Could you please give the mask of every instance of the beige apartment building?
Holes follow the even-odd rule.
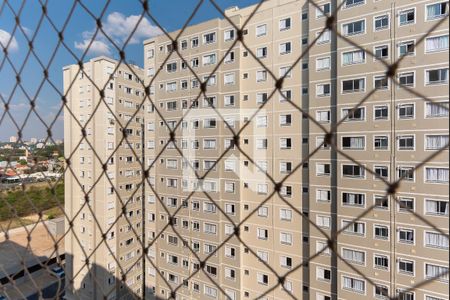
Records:
[[[142,84],[143,70],[135,66],[126,66],[106,57],[97,57],[83,64],[83,70],[78,64],[64,67],[64,90],[67,95],[67,107],[65,111],[65,157],[71,157],[70,171],[66,172],[65,183],[66,215],[73,223],[72,229],[65,238],[67,295],[69,299],[125,299],[121,296],[130,292],[141,294],[143,276],[140,258],[143,250],[138,241],[142,233],[142,193],[140,185],[142,181],[142,170],[140,162],[142,155],[142,131],[144,112],[138,109],[143,99],[144,88]],[[123,140],[123,128],[126,128],[127,140]],[[117,278],[122,279],[125,272],[126,276],[123,283],[119,284]],[[122,204],[126,204],[126,211],[122,210]],[[127,219],[120,215],[126,213]],[[67,222],[66,228],[70,228]]]
[[[337,30],[349,40],[361,46],[362,50],[326,30],[319,38],[327,17],[342,1],[316,1],[323,11],[305,1],[266,1],[243,29],[245,46],[236,41],[237,32],[227,19],[217,19],[187,27],[178,38],[179,31],[170,33],[181,55],[171,52],[173,45],[169,38],[162,36],[144,42],[145,83],[152,86],[152,98],[159,112],[154,118],[155,153],[162,153],[155,162],[157,194],[161,197],[153,216],[157,234],[170,220],[175,226],[177,234],[169,226],[154,244],[157,270],[151,268],[149,280],[159,298],[169,298],[171,290],[176,289],[177,299],[226,299],[225,292],[229,299],[289,299],[288,292],[300,299],[382,299],[398,295],[400,299],[448,299],[448,275],[444,275],[429,284],[409,291],[414,285],[448,270],[448,151],[444,151],[415,172],[412,168],[448,142],[448,20],[439,25],[421,44],[415,45],[430,28],[448,15],[448,1],[392,1],[346,0],[337,13]],[[285,97],[309,114],[327,131],[344,117],[335,137],[339,149],[373,172],[367,171],[323,142],[325,133],[318,125],[302,115]],[[385,74],[387,67],[404,55],[394,79],[424,95],[436,105],[398,87]],[[230,8],[224,13],[239,29],[256,7]],[[303,55],[284,80],[282,90],[285,98],[276,92],[265,105],[276,83],[271,74],[279,79]],[[393,181],[406,175],[395,195],[387,195],[385,181]],[[320,252],[327,243],[324,233],[336,239],[334,232],[339,232],[335,249],[343,261],[329,249]],[[287,176],[279,193],[288,201],[282,201],[277,194],[265,201],[273,191],[275,183]],[[176,127],[174,140],[187,161],[171,146],[168,126]],[[238,141],[246,156],[233,147],[233,134],[243,128]],[[199,177],[208,172],[204,180],[198,183],[189,168],[195,167]],[[241,221],[239,236],[245,244],[230,235]],[[266,292],[279,282],[273,272],[285,277],[284,284]],[[209,78],[206,93],[201,95],[201,83]],[[196,270],[201,267],[219,286],[212,284],[209,278]],[[261,107],[260,111],[246,127],[246,120]],[[364,97],[369,98],[355,110],[351,111]],[[426,223],[412,214],[409,209],[424,217]],[[310,153],[323,143],[319,151],[309,158]],[[301,169],[296,167],[304,158],[306,162]],[[180,241],[181,236],[194,252]],[[438,233],[430,224],[447,234]],[[198,262],[208,258],[203,267]],[[346,224],[359,217],[351,226]],[[317,39],[316,45],[305,51]]]
[[[144,42],[144,70],[133,69],[137,75],[141,74],[150,98],[139,112],[132,106],[142,101],[144,94],[123,94],[127,87],[144,93],[142,84],[128,79],[129,69],[122,65],[112,72],[104,71],[115,62],[102,57],[85,64],[86,75],[105,85],[114,73],[111,110],[122,120],[136,113],[128,126],[136,154],[123,146],[112,156],[115,179],[109,182],[104,175],[94,186],[94,181],[102,172],[102,166],[92,153],[92,165],[81,164],[82,150],[77,148],[72,167],[75,171],[66,178],[67,214],[74,217],[85,201],[78,180],[92,189],[97,218],[106,227],[111,217],[121,214],[120,197],[128,198],[135,189],[139,190],[126,210],[133,227],[122,217],[114,227],[114,237],[98,249],[89,261],[121,279],[121,270],[134,264],[122,287],[105,277],[87,282],[92,286],[82,286],[87,270],[75,279],[75,288],[95,298],[96,285],[116,293],[109,299],[120,299],[129,290],[141,296],[143,280],[147,294],[162,299],[292,299],[385,299],[397,296],[402,300],[448,300],[448,274],[410,291],[416,284],[448,271],[448,167],[448,149],[416,170],[412,169],[448,143],[448,1],[378,0],[315,1],[322,10],[306,1],[269,0],[246,22],[257,6],[228,8],[224,14],[239,28],[246,23],[243,33],[244,45],[238,41],[238,33],[226,18],[210,20],[170,34],[177,42],[178,56],[169,37],[159,36]],[[108,136],[109,113],[104,104],[93,114],[94,105],[101,97],[92,92],[92,107],[81,107],[81,86],[91,85],[88,79],[78,78],[70,90],[68,104],[81,123],[81,116],[93,115],[92,137],[86,128],[87,140],[92,139],[104,159],[112,152],[104,144],[107,139],[119,146],[124,126],[114,123],[113,136]],[[102,239],[98,228],[86,234],[81,229],[94,225],[87,210],[85,220],[74,221],[74,233],[66,239],[66,253],[74,256],[68,273],[81,269],[83,253],[77,238],[96,245]],[[81,137],[79,124],[66,111],[66,156],[76,148]],[[347,39],[361,46],[363,50],[325,30],[326,15],[338,6],[336,29]],[[143,225],[149,260],[136,262],[142,253],[136,235],[140,234]],[[339,152],[325,143],[325,131],[339,124],[335,138]],[[150,170],[144,193],[137,185],[143,178],[137,156]],[[65,88],[77,76],[78,66],[65,68]],[[403,57],[394,78],[385,78],[386,67]],[[405,176],[395,194],[386,195],[387,182],[394,181]],[[426,96],[426,100],[395,85],[393,79]],[[421,42],[422,36],[443,18],[447,19]],[[278,78],[283,77],[282,94],[274,91]],[[333,239],[336,253],[327,248],[327,235]],[[91,169],[93,179],[79,178]],[[107,195],[112,183],[118,192]],[[119,265],[109,265],[114,254]],[[352,110],[364,97],[368,98],[356,109]],[[301,110],[314,118],[314,123]],[[366,167],[362,168],[350,158]]]

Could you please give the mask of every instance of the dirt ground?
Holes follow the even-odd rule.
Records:
[[[51,255],[53,258],[55,255],[55,242],[58,246],[58,251],[57,255],[64,253],[64,238],[56,236],[52,236],[47,230],[44,224],[42,222],[37,224],[32,224],[25,227],[19,227],[8,231],[9,237],[7,241],[3,232],[0,232],[0,278],[3,272],[13,271],[18,268],[24,263],[28,265],[32,265],[36,263],[41,259],[47,258]],[[30,236],[30,240],[28,240],[28,236]]]

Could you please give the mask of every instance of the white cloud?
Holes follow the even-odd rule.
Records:
[[[104,42],[99,40],[94,40],[91,45],[90,43],[91,39],[86,39],[81,42],[75,42],[75,48],[84,51],[89,47],[88,53],[95,55],[111,55],[111,51],[109,45]]]
[[[105,37],[107,36],[112,40],[120,47],[124,44],[131,34],[132,36],[127,44],[137,44],[141,42],[145,39],[153,37],[162,33],[162,31],[156,26],[151,25],[147,18],[143,18],[140,21],[140,16],[134,15],[126,16],[118,12],[113,12],[106,17],[106,21],[102,25],[105,35],[100,30],[97,34],[94,41],[88,50],[93,54],[101,54],[110,55],[112,46],[111,47],[109,40]],[[85,51],[95,32],[95,29],[89,31],[84,31],[82,34],[83,41],[79,42],[75,42],[75,48]],[[133,31],[137,25],[136,31]]]
[[[2,47],[6,47],[6,45],[10,42],[9,47],[8,45],[8,49],[10,52],[14,52],[18,50],[19,48],[17,41],[14,36],[13,38],[12,36],[12,40],[10,41],[11,36],[8,32],[1,29],[0,30],[0,44]]]
[[[30,108],[30,105],[26,103],[25,103],[21,102],[23,103],[19,103],[15,104],[15,103],[9,105],[10,110],[22,110],[28,108]]]
[[[118,41],[125,42],[133,32],[133,34],[129,42],[131,44],[140,43],[142,40],[158,35],[162,33],[160,29],[156,26],[151,25],[147,18],[143,18],[138,25],[140,16],[136,15],[131,15],[127,17],[119,12],[113,12],[106,17],[106,21],[103,25],[103,28],[106,34],[111,38]],[[132,32],[136,26],[137,26],[136,31]]]

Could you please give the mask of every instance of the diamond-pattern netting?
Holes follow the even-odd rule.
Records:
[[[26,192],[28,178],[22,177],[22,191],[31,212],[37,216],[31,225],[25,223],[13,203],[1,197],[11,219],[17,219],[27,236],[27,247],[31,246],[33,233],[40,226],[47,232],[54,246],[47,256],[56,260],[35,260],[32,265],[42,273],[54,273],[50,265],[63,259],[64,250],[59,245],[69,234],[83,251],[84,267],[74,271],[72,280],[89,273],[91,281],[99,283],[105,278],[97,278],[91,266],[98,248],[105,246],[120,270],[121,277],[116,279],[123,285],[135,265],[145,278],[145,271],[139,258],[127,269],[106,240],[120,220],[125,220],[141,249],[140,254],[157,271],[163,287],[171,292],[166,297],[176,299],[183,283],[174,286],[157,267],[148,252],[159,238],[169,231],[181,241],[198,266],[185,280],[189,280],[200,273],[226,298],[226,291],[206,269],[207,262],[232,240],[248,251],[251,256],[258,257],[256,251],[242,235],[243,229],[252,217],[258,213],[258,209],[273,200],[275,196],[326,240],[328,246],[284,272],[278,272],[275,264],[260,260],[262,267],[277,279],[274,283],[260,290],[256,298],[262,298],[285,284],[288,277],[306,266],[325,251],[331,251],[332,256],[370,284],[377,285],[362,270],[342,257],[337,247],[339,235],[372,212],[377,205],[369,205],[342,228],[332,227],[331,235],[321,227],[281,192],[288,181],[314,158],[324,145],[328,145],[334,153],[362,168],[364,172],[379,179],[384,186],[385,197],[392,200],[391,209],[398,205],[430,228],[448,238],[448,233],[424,215],[404,205],[396,195],[409,173],[390,181],[354,158],[351,151],[345,151],[338,146],[337,137],[344,122],[375,95],[379,93],[379,89],[367,90],[343,118],[333,117],[330,128],[319,122],[312,113],[288,97],[282,92],[286,77],[293,69],[301,67],[301,62],[317,44],[322,35],[331,30],[334,39],[365,51],[367,58],[376,59],[376,54],[371,50],[356,43],[353,38],[344,35],[338,26],[339,13],[346,1],[340,1],[332,8],[331,13],[325,13],[323,7],[312,1],[307,1],[307,5],[324,13],[323,29],[300,53],[283,76],[279,77],[254,52],[246,39],[245,29],[266,1],[261,1],[253,7],[241,26],[235,24],[215,0],[192,2],[192,12],[176,35],[167,32],[150,9],[149,1],[136,1],[143,7],[134,28],[122,43],[109,36],[102,26],[111,1],[105,1],[100,12],[93,12],[84,1],[76,0],[71,3],[65,22],[59,27],[48,13],[49,5],[47,1],[39,1],[41,9],[35,29],[30,33],[20,23],[26,0],[18,6],[7,0],[0,5],[0,17],[5,14],[12,15],[15,23],[11,31],[11,36],[22,34],[27,42],[27,52],[23,61],[18,63],[13,60],[9,52],[13,37],[1,44],[3,52],[0,63],[0,71],[16,79],[9,95],[0,94],[0,100],[3,106],[0,117],[0,129],[3,123],[12,122],[18,136],[17,145],[22,144],[24,131],[31,118],[36,118],[45,128],[45,143],[55,143],[53,133],[56,122],[63,112],[75,123],[81,137],[76,146],[64,155],[65,166],[61,176],[52,181],[45,172],[41,171],[44,182],[59,210],[68,225],[64,233],[56,238],[52,235],[44,218],[44,212]],[[210,172],[232,151],[236,151],[255,168],[262,172],[272,187],[266,197],[244,217],[237,221],[229,216],[211,193],[197,187],[183,200],[188,202],[199,193],[214,204],[220,218],[232,224],[234,228],[233,234],[226,236],[210,254],[203,256],[192,247],[189,236],[184,235],[175,224],[176,218],[185,207],[181,205],[174,210],[169,208],[150,179],[151,172],[169,147],[175,150],[187,163],[198,181],[209,179]],[[144,93],[141,102],[127,122],[121,119],[107,103],[105,95],[107,83],[100,87],[85,71],[83,63],[97,37],[104,37],[119,57],[117,65],[110,78],[123,66],[136,77],[140,77],[128,59],[126,49],[141,22],[148,18],[172,43],[172,48],[148,84],[140,81]],[[309,155],[296,158],[301,162],[279,180],[259,165],[244,149],[241,138],[260,112],[269,107],[276,97],[282,97],[290,106],[290,111],[298,113],[323,132],[324,138],[320,145],[312,146]],[[257,108],[239,129],[229,125],[223,113],[208,97],[208,81],[223,66],[226,55],[237,45],[241,46],[275,84],[264,103]],[[183,56],[178,46],[185,31],[205,2],[211,5],[236,32],[236,37],[223,57],[219,59],[207,78],[203,79]],[[194,104],[204,98],[209,102],[209,110],[226,125],[226,131],[233,142],[221,153],[217,153],[213,166],[201,175],[186,157],[176,141],[184,118],[194,111]],[[200,84],[196,100],[185,111],[182,118],[172,126],[168,124],[165,114],[155,100],[150,89],[168,61],[175,58],[184,62],[192,77],[196,78]],[[68,106],[68,94],[73,87],[75,79],[66,88],[66,92],[52,80],[49,72],[61,50],[67,53],[80,68],[74,79],[83,74],[101,98],[85,123]],[[126,130],[145,105],[153,105],[156,114],[168,129],[165,143],[148,167],[141,154],[131,146],[132,142]],[[135,228],[129,218],[127,208],[134,197],[139,195],[143,187],[153,193],[160,208],[168,217],[167,224],[158,230],[152,239],[146,240],[144,234]],[[127,197],[123,196],[108,172],[108,163],[118,152],[123,144],[128,145],[142,172],[141,180]],[[122,130],[122,136],[109,157],[101,157],[96,150],[95,145],[88,137],[87,128],[93,121],[94,116],[104,106]],[[96,216],[91,197],[96,184],[104,179],[111,185],[121,211],[105,230]],[[95,22],[96,28],[89,43],[80,57],[65,40],[65,32],[73,21],[75,11],[84,13]],[[386,77],[393,89],[403,90],[423,101],[431,102],[448,112],[448,107],[413,87],[402,84],[397,77],[399,68],[403,67],[405,55],[392,62],[385,60],[378,60],[385,70]],[[78,172],[73,166],[73,159],[81,144],[85,144],[92,150],[94,163],[103,168],[90,187],[84,186],[80,180]],[[85,200],[79,211],[69,216],[57,194],[57,188],[68,174],[74,179],[72,183],[82,189]],[[90,250],[86,252],[74,228],[74,222],[86,208],[92,216],[96,230],[100,231],[101,241]],[[49,88],[60,97],[60,107],[52,120],[44,118],[37,108],[40,94],[44,88]],[[44,26],[52,32],[57,46],[49,48],[44,60],[35,49],[35,41]],[[22,283],[15,274],[3,268],[4,279],[1,283],[4,291],[11,291],[25,299]],[[20,93],[30,107],[23,120],[18,121],[11,108],[14,97]],[[41,298],[45,296],[34,269],[25,268],[21,275]],[[29,63],[38,64],[40,71],[36,87],[30,88],[23,79]],[[448,16],[434,21],[429,31],[415,41],[416,48],[444,24],[448,24]],[[448,144],[432,152],[419,163],[415,163],[412,172],[419,170],[448,149]],[[403,291],[413,291],[441,278],[448,276],[447,272],[416,282]],[[8,223],[2,222],[0,227],[4,235],[5,242],[12,239],[15,233]],[[27,256],[13,247],[13,259],[28,267]],[[407,299],[391,290],[386,299]],[[64,281],[59,279],[56,297],[62,296]],[[287,297],[301,299],[300,295],[285,289]],[[95,292],[107,299],[110,295],[102,290]],[[16,170],[9,159],[6,169]],[[144,222],[147,211],[140,213]],[[70,289],[73,282],[64,282]],[[143,295],[132,295],[139,299]]]

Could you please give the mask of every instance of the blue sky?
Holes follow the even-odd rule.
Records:
[[[94,18],[78,4],[74,6],[72,0],[48,0],[47,14],[52,23],[46,17],[41,21],[42,9],[38,1],[11,0],[0,4],[0,42],[4,47],[9,42],[7,60],[2,50],[0,54],[0,93],[3,100],[0,104],[0,141],[8,140],[10,136],[18,134],[12,118],[20,128],[26,119],[26,125],[22,128],[25,141],[32,137],[43,138],[47,136],[43,122],[49,125],[56,120],[52,130],[55,139],[63,139],[63,120],[62,113],[58,115],[61,105],[59,92],[62,93],[62,67],[74,63],[81,57],[86,46],[91,40],[96,27]],[[114,41],[121,46],[128,37],[142,12],[141,2],[137,0],[116,0],[111,2],[104,12],[102,19],[103,28]],[[182,27],[199,1],[195,0],[154,0],[149,2],[150,11],[164,29],[170,32]],[[159,29],[146,17],[126,47],[127,60],[143,66],[143,52],[142,41],[158,33]],[[97,36],[94,40],[93,45],[84,60],[102,54],[117,58],[119,53],[104,36]],[[206,0],[190,24],[194,24],[216,17],[220,17],[220,13]],[[223,9],[236,5],[242,7],[254,4],[259,0],[216,0],[217,4]],[[80,1],[97,17],[101,15],[106,1],[85,1]],[[34,112],[30,112],[30,100],[36,99],[36,109],[41,121]],[[58,43],[58,32],[64,27],[64,46]],[[48,79],[52,84],[44,80],[42,64],[46,69],[50,62]],[[5,114],[3,102],[11,99],[9,112],[12,116]],[[30,40],[34,36],[33,46],[34,54],[29,52],[29,44],[25,36]],[[15,28],[15,15],[20,12],[20,28]],[[22,86],[16,86],[16,73],[22,70],[20,80]],[[66,21],[73,8],[72,18]]]

